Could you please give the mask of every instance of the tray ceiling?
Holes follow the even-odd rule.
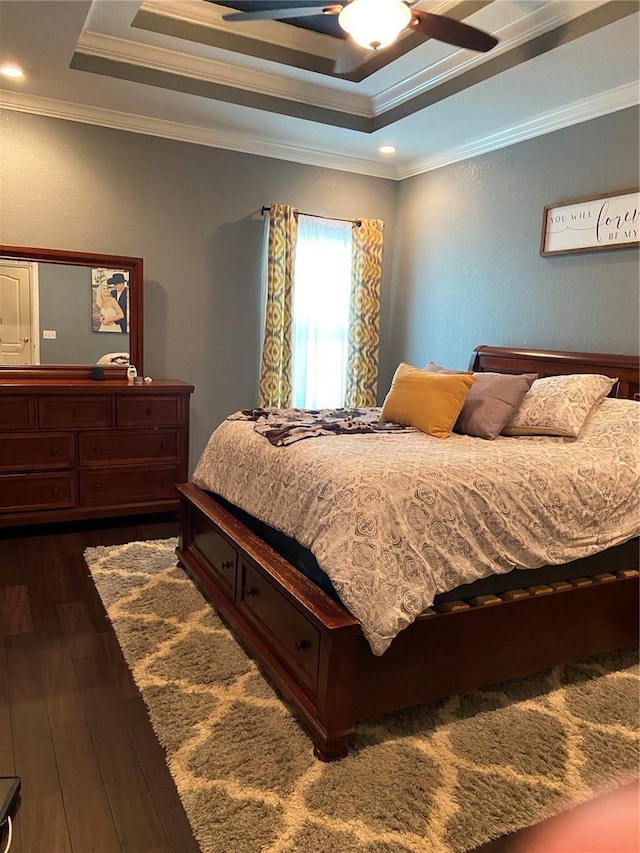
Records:
[[[500,44],[486,55],[458,49],[434,40],[423,41],[408,31],[394,46],[372,54],[368,62],[347,80],[333,74],[333,64],[344,43],[335,18],[306,17],[292,21],[225,22],[222,17],[232,8],[282,7],[286,0],[142,0],[1,0],[0,5],[0,60],[21,63],[27,75],[22,81],[3,81],[0,102],[6,107],[337,168],[397,179],[639,102],[638,3],[633,0],[455,0],[420,0],[416,8],[449,16],[496,35]],[[377,153],[381,144],[394,144],[398,150],[393,159]],[[308,5],[312,0],[289,0],[289,5]]]

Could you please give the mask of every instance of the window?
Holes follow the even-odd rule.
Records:
[[[299,214],[292,305],[293,320],[292,335],[292,405],[297,408],[332,408],[344,406],[345,401],[351,280],[352,222],[333,221]]]
[[[379,318],[383,224],[382,220],[360,219],[356,222],[324,219],[298,213],[291,205],[274,204],[270,208],[263,273],[264,277],[262,312],[264,330],[257,404],[262,407],[330,408],[374,406],[376,401],[379,336]]]

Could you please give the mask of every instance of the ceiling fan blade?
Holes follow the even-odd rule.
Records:
[[[483,52],[487,52],[497,45],[498,39],[480,30],[443,15],[439,15],[412,9],[413,20],[409,28],[423,35],[455,46]]]
[[[368,50],[359,46],[349,37],[347,37],[334,64],[334,73],[338,75],[345,75],[354,71],[366,62],[369,57],[377,51]]]
[[[274,20],[303,17],[322,15],[336,15],[343,10],[343,3],[330,3],[323,6],[272,9],[265,9],[248,12],[235,12],[222,15],[222,20],[229,21],[268,20]]]

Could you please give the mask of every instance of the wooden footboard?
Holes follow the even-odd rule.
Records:
[[[635,565],[621,564],[621,556],[630,550],[611,548],[609,570],[588,578],[445,604],[426,613],[398,635],[387,652],[378,658],[372,654],[356,620],[206,493],[190,483],[178,486],[181,508],[181,535],[177,553],[179,560],[261,666],[312,735],[315,754],[324,761],[343,757],[356,732],[356,721],[549,668],[561,662],[576,660],[634,644],[638,636],[638,572]]]
[[[356,647],[362,633],[357,621],[207,494],[191,484],[178,486],[181,505],[181,535],[177,552],[178,558],[227,622],[237,637],[254,656],[310,732],[318,757],[329,760],[343,756],[355,735],[353,704],[354,667]]]

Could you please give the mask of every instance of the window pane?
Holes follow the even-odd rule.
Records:
[[[330,408],[344,405],[347,355],[351,268],[351,223],[326,220],[299,215],[293,298],[293,406],[300,408]]]

